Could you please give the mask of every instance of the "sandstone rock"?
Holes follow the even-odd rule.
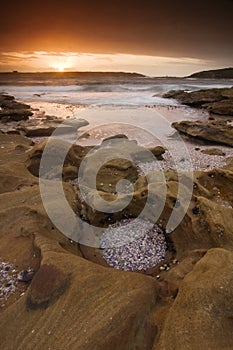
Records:
[[[7,348],[31,349],[32,343],[39,350],[47,346],[53,348],[65,347],[69,349],[84,349],[88,350],[113,349],[113,350],[140,349],[151,347],[154,335],[147,322],[150,311],[154,305],[158,289],[156,281],[149,277],[134,273],[124,273],[111,269],[99,266],[64,251],[57,252],[52,250],[53,245],[46,239],[38,236],[35,243],[42,252],[44,263],[33,280],[31,286],[25,296],[0,315],[0,325],[4,332],[0,337],[2,347]],[[49,299],[54,295],[51,291],[57,291],[56,286],[62,284],[62,276],[70,276],[69,285],[66,290],[62,289],[63,294],[55,292],[55,299]],[[43,310],[38,308],[38,300],[46,300],[47,308]],[[30,302],[33,295],[36,300],[37,309],[32,309]],[[17,337],[9,336],[17,331]],[[62,337],[57,336],[62,333]],[[58,270],[59,274],[54,273]],[[48,269],[50,269],[48,277]]]
[[[65,292],[69,285],[69,276],[64,274],[65,273],[54,265],[44,264],[40,268],[34,277],[29,290],[26,303],[28,308],[31,309],[46,308],[53,302],[58,298]]]
[[[47,158],[48,168],[50,171],[50,177],[48,173],[48,178],[52,178],[54,175],[57,179],[57,172],[55,168],[56,162],[60,160],[62,152],[67,152],[67,156],[65,158],[64,166],[73,166],[78,167],[85,156],[89,151],[92,147],[84,147],[77,145],[72,145],[62,140],[57,139],[53,141],[50,145],[50,150]],[[40,143],[34,146],[28,154],[27,156],[26,165],[29,171],[35,176],[39,176],[39,171],[41,158],[44,150],[48,140],[45,140]]]
[[[227,168],[233,169],[233,157],[227,157],[226,160],[226,164]]]
[[[56,135],[62,135],[76,133],[78,129],[79,128],[88,124],[88,122],[84,120],[80,119],[75,120],[75,123],[72,123],[72,119],[65,120],[57,118],[51,119],[54,116],[49,116],[51,118],[48,119],[44,119],[40,120],[35,119],[30,122],[25,123],[21,123],[17,130],[20,130],[25,136],[30,137],[47,137],[52,135],[55,130],[56,130]]]
[[[208,108],[207,109],[210,113],[222,115],[226,115],[233,116],[233,98],[231,99],[227,99],[216,102],[205,104],[203,106],[204,108]]]
[[[232,273],[233,253],[223,249],[210,249],[205,256],[195,265],[192,271],[184,279],[181,285],[177,296],[166,318],[164,327],[155,344],[154,350],[192,349],[203,350],[203,349],[216,350],[224,348],[230,350],[233,346],[232,329],[233,307],[233,277]]]
[[[232,99],[233,99],[233,88],[227,88],[223,89],[208,89],[190,92],[186,92],[183,90],[173,90],[163,95],[165,96],[162,97],[169,98],[173,98],[177,100],[183,104],[188,105],[194,107],[207,107],[209,103],[213,103],[225,100]],[[226,106],[228,102],[224,102],[224,106],[226,103]],[[232,102],[228,101],[230,102],[230,107]]]
[[[69,239],[56,228],[45,211],[42,201],[37,178],[29,173],[28,168],[37,176],[41,157],[46,141],[33,147],[30,139],[17,135],[0,135],[2,164],[0,170],[2,189],[0,196],[0,257],[7,257],[7,261],[16,260],[20,270],[25,270],[30,266],[37,272],[22,296],[18,291],[0,313],[0,344],[3,349],[53,349],[96,350],[111,349],[115,350],[144,349],[171,349],[207,349],[214,350],[232,348],[232,313],[233,305],[232,290],[233,238],[232,234],[233,220],[233,171],[230,160],[227,168],[194,173],[193,194],[189,207],[180,225],[170,233],[166,233],[166,238],[172,249],[166,257],[169,269],[162,270],[158,279],[136,273],[118,271],[104,266],[100,250],[79,245]],[[134,184],[132,201],[127,207],[117,213],[105,213],[96,211],[93,207],[81,202],[69,184],[62,182],[65,196],[72,210],[96,226],[107,226],[115,220],[139,216],[148,197],[148,190],[152,195],[150,199],[153,206],[147,213],[147,218],[153,220],[161,202],[164,207],[158,222],[164,232],[169,218],[176,205],[183,205],[177,201],[178,187],[178,177],[176,172],[172,170],[163,172],[167,181],[165,190],[162,184],[163,178],[159,171],[149,175],[149,181],[144,176],[140,177],[128,168],[130,162],[121,157],[103,164],[97,183],[102,188],[101,182],[106,174],[106,184],[113,171],[120,172],[123,178],[126,173]],[[64,163],[63,172],[63,179],[68,180],[73,177],[90,148],[73,145],[69,150]],[[51,180],[47,180],[53,197],[48,199],[67,228],[70,224],[69,218],[63,211],[64,196],[57,193],[56,169],[51,169]],[[99,195],[109,202],[116,199],[121,200],[131,194],[117,195],[107,190],[99,191]],[[53,160],[67,144],[58,140],[52,146],[49,163],[53,164]],[[89,195],[93,205],[101,199],[94,192],[92,184],[88,184]],[[186,186],[186,173],[181,175],[183,195],[189,195],[191,189]],[[136,158],[138,149],[136,143],[128,142],[129,149]],[[88,168],[93,172],[97,164],[93,158]],[[157,276],[158,267],[145,273]],[[167,189],[166,202],[162,203],[163,193]],[[122,151],[125,147],[127,140],[122,139]],[[180,263],[172,263],[171,257]],[[75,227],[76,238],[79,229]]]
[[[16,191],[17,190],[19,191],[24,189],[24,188],[38,184],[38,179],[33,176],[32,176],[23,163],[11,162],[1,165],[0,166],[0,193]]]
[[[149,149],[152,153],[158,160],[162,160],[163,159],[162,155],[166,152],[166,149],[164,147],[160,146],[156,146],[152,148],[149,148]]]
[[[213,155],[221,156],[225,156],[225,154],[221,149],[215,148],[211,148],[202,150],[200,151],[204,154]]]
[[[179,123],[176,122],[172,124],[173,127],[180,132],[181,132],[190,136],[217,143],[224,144],[231,146],[233,146],[233,127],[226,122],[222,121],[211,121],[207,122],[203,121],[194,121],[196,122],[188,121],[183,121]]]
[[[110,136],[104,139],[103,138],[103,142],[111,140],[117,139],[121,138],[119,139],[128,139],[128,137],[126,135],[122,134],[115,134],[117,135]]]
[[[211,89],[207,90],[202,90],[190,92],[186,92],[183,90],[174,90],[167,93],[162,97],[169,98],[173,98],[177,100],[183,104],[188,105],[194,107],[201,107],[203,104],[213,102],[219,101],[223,99],[223,97],[220,92],[219,89]]]

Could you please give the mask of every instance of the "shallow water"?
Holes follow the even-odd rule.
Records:
[[[16,74],[8,75],[0,74],[0,92],[7,92],[14,95],[18,99],[28,102],[48,102],[78,105],[97,106],[138,106],[171,105],[175,106],[179,104],[174,100],[163,99],[162,95],[169,90],[182,90],[191,91],[210,88],[219,88],[228,87],[233,85],[233,80],[217,80],[181,78],[159,78],[137,77],[113,76],[104,74],[98,77],[90,73],[89,77],[84,78],[77,74],[71,75],[20,74]]]

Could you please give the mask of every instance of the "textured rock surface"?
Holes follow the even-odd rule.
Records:
[[[228,167],[207,172],[194,172],[192,199],[183,220],[173,232],[165,232],[167,221],[175,207],[183,204],[177,201],[178,177],[174,170],[165,171],[167,195],[163,210],[158,222],[166,238],[168,249],[164,261],[142,273],[118,271],[107,266],[99,249],[79,245],[69,239],[56,228],[46,213],[41,198],[37,178],[40,161],[46,142],[34,146],[31,140],[19,135],[0,135],[1,146],[0,185],[0,257],[14,266],[19,271],[31,268],[36,272],[31,282],[21,282],[17,289],[1,307],[0,320],[0,348],[25,350],[50,348],[58,350],[69,349],[103,350],[107,349],[124,350],[183,350],[232,349],[233,289],[232,271],[233,259],[233,193],[233,172],[232,160],[228,158]],[[134,182],[133,199],[125,209],[113,214],[98,212],[81,201],[70,184],[63,183],[64,192],[71,209],[96,226],[103,226],[126,217],[138,217],[148,197],[148,187],[151,194],[151,203],[155,206],[146,213],[152,220],[163,196],[162,177],[158,171],[150,175],[149,186],[145,177],[128,169],[129,161],[123,159],[124,163],[110,161],[103,169],[97,183],[101,188],[99,195],[108,201],[116,199],[117,195],[100,184],[105,179],[107,185],[112,172],[119,172],[123,177],[127,176]],[[74,146],[68,151],[62,176],[67,180],[74,177],[84,156],[90,150],[86,147]],[[56,169],[52,169],[49,179],[54,197],[50,199],[65,225],[69,226],[69,219],[63,212],[64,197],[56,194]],[[49,162],[53,160],[65,144],[57,141],[53,146]],[[187,175],[181,174],[183,196],[188,196]],[[94,203],[100,200],[90,185],[90,200]],[[135,150],[136,143],[130,142],[128,146]],[[119,200],[129,194],[121,194]]]
[[[194,121],[196,122],[188,121],[183,121],[179,123],[177,121],[171,125],[177,130],[190,136],[205,140],[214,142],[231,146],[233,146],[233,126],[224,121],[207,121],[209,122],[201,121]]]
[[[225,156],[225,153],[221,150],[217,148],[210,148],[200,151],[205,154],[212,155]]]
[[[129,273],[123,273],[96,265],[74,255],[70,254],[55,245],[53,240],[37,236],[36,243],[42,254],[42,264],[27,292],[20,300],[2,313],[0,317],[0,327],[6,330],[0,335],[1,345],[4,349],[10,348],[25,349],[44,349],[45,347],[57,349],[65,348],[70,349],[147,349],[151,347],[150,328],[146,325],[151,310],[155,303],[157,292],[157,282],[150,277]],[[59,285],[63,284],[64,280],[70,281],[58,293]],[[38,300],[46,300],[46,303],[38,304]],[[57,291],[54,299],[54,291]],[[14,331],[15,337],[11,336]]]
[[[217,114],[220,115],[226,115],[233,116],[233,98],[230,99],[222,100],[218,102],[216,102],[205,104],[202,106],[205,108],[211,113]]]
[[[153,350],[174,350],[178,349],[187,350],[201,350],[206,349],[210,350],[229,349],[233,348],[233,339],[232,334],[233,326],[232,322],[233,316],[233,276],[232,272],[233,258],[233,252],[218,248],[209,250],[203,258],[195,265],[193,269],[184,279],[181,285],[177,296],[167,315],[162,332]]]
[[[231,115],[232,113],[233,89],[233,88],[227,88],[223,89],[208,89],[190,92],[186,92],[183,90],[173,90],[163,95],[166,98],[173,98],[177,100],[183,104],[188,105],[194,107],[202,107],[207,108],[211,106],[211,112],[215,113],[215,111],[215,106],[217,110],[219,107],[219,101],[224,104],[221,112],[216,114],[222,114]],[[214,103],[212,104],[210,106],[210,103]]]
[[[15,121],[26,120],[27,118],[33,114],[30,108],[30,106],[16,101],[13,96],[8,95],[0,94],[0,108],[1,106],[0,115],[0,121],[5,121],[3,122],[11,121]]]

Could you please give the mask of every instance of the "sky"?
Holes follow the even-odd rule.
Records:
[[[39,1],[29,0],[9,0],[0,2],[0,71],[118,71],[137,72],[151,76],[183,76],[202,70],[233,66],[233,47],[232,43],[233,25],[232,17],[233,11],[233,0],[198,0],[194,1],[182,0],[118,0],[112,1],[68,0],[64,1],[54,0]]]

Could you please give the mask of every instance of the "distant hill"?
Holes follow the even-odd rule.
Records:
[[[16,74],[23,77],[26,76],[34,76],[39,75],[43,77],[48,76],[52,77],[56,76],[61,77],[59,76],[76,77],[102,77],[106,76],[113,77],[137,77],[135,78],[141,77],[145,77],[145,75],[139,73],[133,72],[111,72],[91,71],[65,71],[61,72],[57,71],[49,72],[20,72],[16,70],[15,70],[11,72],[0,72],[2,76],[10,75],[14,75]]]
[[[190,75],[189,78],[193,78],[214,79],[233,79],[233,68],[222,68],[224,69],[219,69],[213,70],[203,71]]]

